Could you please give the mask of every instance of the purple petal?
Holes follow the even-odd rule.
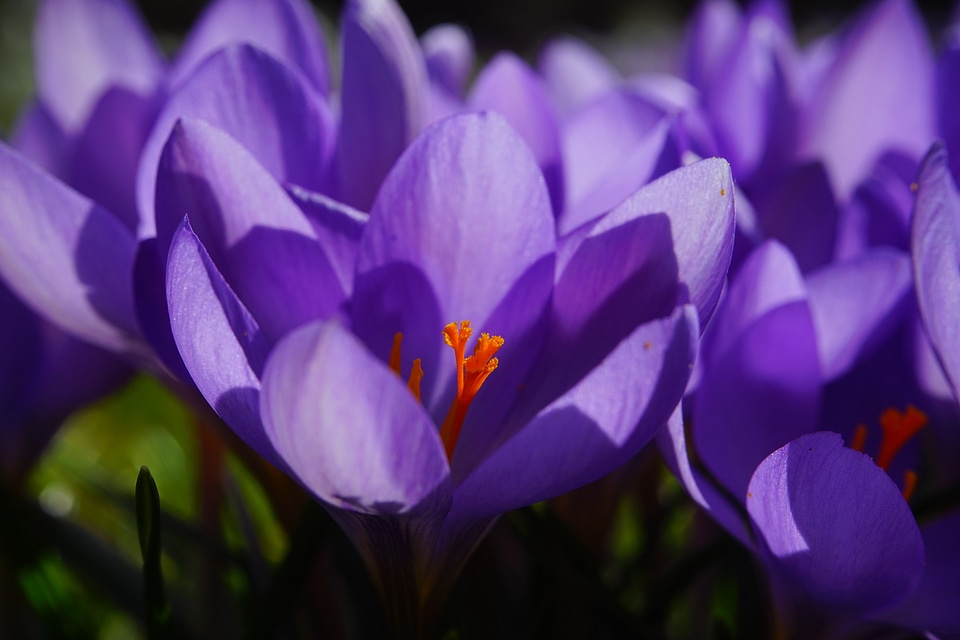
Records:
[[[655,321],[639,328],[606,357],[604,361],[566,394],[541,411],[532,421],[517,432],[457,486],[454,505],[461,515],[477,519],[549,498],[587,483],[609,472],[633,456],[665,423],[681,398],[695,353],[698,330],[695,310],[685,306],[668,319]]]
[[[761,460],[781,445],[816,428],[819,411],[821,382],[815,328],[810,310],[802,296],[802,282],[790,255],[779,245],[768,243],[756,250],[744,264],[729,290],[702,345],[703,367],[693,410],[693,443],[704,465],[730,493],[741,499],[744,495],[751,474]]]
[[[369,208],[383,180],[401,153],[420,132],[428,116],[428,83],[426,65],[413,31],[399,7],[393,0],[349,0],[342,16],[343,77],[341,103],[341,125],[337,161],[340,185],[339,198],[347,204],[365,211]]]
[[[827,167],[839,198],[846,200],[882,152],[895,148],[919,158],[934,139],[934,61],[922,18],[908,0],[886,0],[871,7],[852,27],[831,70],[813,103],[801,140],[801,154],[821,159]]]
[[[821,432],[806,435],[777,450],[761,463],[750,481],[747,508],[759,538],[763,541],[772,567],[800,597],[809,599],[828,612],[842,612],[851,619],[895,605],[917,586],[924,568],[924,551],[919,529],[906,502],[893,482],[868,456],[844,447],[839,434]]]
[[[212,53],[233,44],[248,43],[304,74],[314,89],[324,96],[329,92],[330,84],[326,46],[314,13],[309,4],[300,0],[273,0],[266,2],[251,0],[218,0],[209,5],[181,49],[176,62],[167,79],[168,86],[174,88],[181,82]]]
[[[723,311],[715,316],[709,337],[701,348],[707,357],[724,353],[732,343],[756,321],[777,307],[793,302],[806,300],[807,295],[805,285],[792,254],[777,241],[767,241],[751,253],[741,266],[726,293],[723,304]]]
[[[955,179],[960,176],[960,120],[956,116],[960,107],[960,32],[953,30],[948,36],[948,41],[937,63],[936,72],[937,128],[938,135],[943,139],[950,151],[950,165]]]
[[[268,435],[280,455],[305,486],[321,500],[343,509],[376,514],[397,514],[435,508],[449,501],[451,488],[447,460],[434,423],[407,388],[405,383],[336,322],[310,324],[291,334],[278,344],[268,361],[263,380],[261,410]]]
[[[930,631],[938,638],[960,638],[960,619],[956,614],[956,603],[960,601],[960,580],[956,580],[960,572],[960,555],[956,541],[960,538],[960,514],[955,511],[937,518],[921,528],[926,561],[926,565],[920,583],[902,604],[884,616],[885,620],[896,622],[921,632]]]
[[[678,153],[671,135],[674,122],[665,117],[657,124],[630,150],[621,158],[619,163],[605,175],[597,177],[597,181],[576,202],[570,202],[558,219],[558,233],[564,235],[613,209],[644,185],[667,170],[675,168],[679,163],[674,160]]]
[[[622,81],[620,75],[602,55],[583,41],[568,36],[554,39],[548,43],[539,56],[538,67],[545,80],[558,111],[563,116],[569,116],[618,86]]]
[[[577,211],[577,207],[601,187],[608,176],[617,173],[640,148],[650,146],[649,136],[664,117],[664,112],[643,98],[624,89],[611,93],[582,110],[568,120],[564,127],[562,143],[565,178],[567,186],[564,201],[569,212]],[[566,212],[559,219],[560,233],[565,233],[605,211],[593,209],[574,214]],[[610,203],[611,207],[633,192],[628,192],[607,194],[600,206]],[[640,166],[637,179],[649,179]]]
[[[471,107],[478,109],[491,109],[500,113],[520,135],[532,151],[543,172],[550,193],[554,211],[562,211],[564,182],[559,133],[559,124],[542,79],[518,57],[509,53],[499,53],[482,69],[475,82],[470,98]]]
[[[103,92],[111,86],[119,86],[141,96],[152,95],[160,81],[164,65],[158,49],[140,17],[125,0],[96,0],[81,2],[70,0],[43,0],[38,13],[35,41],[36,72],[39,98],[50,110],[58,124],[69,132],[76,132],[82,127],[95,103]]]
[[[236,45],[220,51],[208,59],[182,83],[163,109],[144,149],[137,174],[137,202],[143,219],[140,237],[153,235],[157,167],[164,147],[177,120],[181,118],[194,118],[204,120],[229,134],[246,148],[278,181],[294,183],[309,189],[322,191],[331,189],[330,169],[334,134],[333,119],[323,101],[306,86],[298,75],[270,56],[248,45]],[[172,225],[178,225],[184,211],[178,211]]]
[[[922,164],[912,227],[912,242],[913,268],[918,301],[926,332],[952,386],[955,398],[960,398],[960,325],[956,322],[960,300],[960,196],[950,172],[946,153],[942,144],[936,144]]]
[[[696,87],[703,89],[718,74],[718,70],[741,34],[743,15],[737,4],[731,0],[706,0],[699,4],[689,23],[684,54],[684,67],[685,77]]]
[[[442,327],[450,321],[470,320],[476,330],[502,335],[509,344],[520,345],[531,326],[539,319],[552,287],[552,254],[555,246],[553,218],[542,174],[525,144],[499,115],[490,113],[459,115],[431,126],[400,159],[378,195],[361,245],[352,311],[353,330],[385,361],[395,332],[404,332],[404,351],[423,359],[425,404],[433,406],[432,385],[441,367],[447,381],[453,373],[453,361],[442,342]],[[507,304],[511,313],[497,312]],[[545,273],[541,267],[551,262]]]
[[[220,270],[258,322],[270,341],[274,341],[291,329],[313,319],[327,318],[334,314],[344,298],[338,279],[306,218],[269,174],[235,141],[225,133],[201,121],[185,120],[176,126],[165,149],[158,178],[158,237],[161,252],[172,235],[175,216],[188,211],[194,229]]]
[[[334,200],[322,194],[308,191],[292,184],[288,189],[288,193],[310,222],[320,245],[337,275],[345,295],[349,297],[352,291],[361,236],[369,220],[369,215]]]
[[[56,122],[48,109],[40,101],[29,105],[21,114],[11,134],[10,145],[20,153],[53,176],[63,179],[69,141],[68,136]]]
[[[143,97],[121,88],[110,88],[103,95],[94,108],[85,128],[75,143],[68,178],[70,184],[117,215],[131,231],[136,231],[138,224],[135,190],[138,160],[156,116],[157,106],[155,100]]]
[[[242,440],[273,464],[277,464],[279,458],[265,432],[259,415],[260,378],[269,350],[268,342],[254,319],[222,278],[201,242],[185,219],[174,235],[167,260],[166,287],[171,329],[184,364],[198,389],[207,401]]]
[[[837,238],[839,213],[836,199],[830,185],[829,179],[822,164],[815,162],[795,166],[780,178],[767,181],[752,191],[752,200],[761,229],[767,238],[776,239],[788,247],[794,255],[801,270],[805,273],[824,266],[832,260]]]
[[[440,87],[454,97],[463,97],[464,87],[472,71],[475,54],[472,37],[463,27],[453,24],[441,24],[428,29],[420,38],[427,69],[431,83]]]
[[[598,222],[590,234],[599,234],[646,215],[664,214],[668,220],[679,281],[687,289],[685,302],[689,301],[696,306],[702,326],[706,326],[716,304],[729,266],[735,232],[733,186],[729,165],[723,159],[708,159],[676,170],[643,187]]]
[[[844,260],[857,256],[870,247],[887,246],[909,251],[911,219],[915,196],[913,183],[918,171],[918,162],[903,155],[894,152],[883,155],[870,177],[859,185],[841,216],[835,259]]]
[[[135,247],[135,241],[131,232],[111,214],[41,171],[4,145],[0,144],[0,217],[0,272],[7,284],[35,310],[66,331],[110,350],[127,351],[132,349],[138,331],[134,317],[131,280]]]
[[[885,339],[902,318],[908,298],[912,293],[911,263],[908,256],[897,251],[877,248],[854,261],[828,267],[811,274],[806,282],[811,310],[816,328],[822,373],[825,382],[844,374],[860,355],[867,352]]]

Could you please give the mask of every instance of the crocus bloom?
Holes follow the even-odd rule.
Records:
[[[436,606],[471,550],[499,513],[579,486],[622,464],[652,437],[672,411],[685,387],[701,320],[710,317],[729,256],[733,221],[730,177],[725,161],[707,160],[671,174],[643,188],[612,212],[560,239],[544,178],[531,152],[499,115],[483,113],[452,117],[430,127],[403,155],[386,179],[368,217],[319,198],[309,220],[235,141],[208,126],[184,120],[170,140],[160,177],[174,205],[157,213],[192,212],[173,233],[167,269],[167,292],[172,328],[184,363],[206,399],[248,443],[291,474],[324,503],[361,550],[386,597],[408,615]],[[323,317],[318,321],[298,322],[305,312]],[[464,321],[481,336],[475,344]]]
[[[944,445],[938,433],[956,425],[928,425],[927,408],[933,403],[917,380],[910,340],[903,339],[912,329],[912,286],[907,255],[888,248],[874,248],[855,260],[826,267],[803,278],[793,257],[780,244],[767,242],[751,253],[732,282],[702,343],[699,379],[689,405],[689,441],[678,413],[660,441],[691,495],[736,537],[766,560],[785,625],[801,637],[812,634],[848,633],[866,623],[894,623],[922,631],[937,628],[931,615],[901,611],[900,603],[926,590],[922,533],[903,499],[936,483],[936,476],[918,468],[918,439],[933,448]],[[956,561],[948,554],[925,558],[935,574]],[[858,450],[875,456],[875,464]]]

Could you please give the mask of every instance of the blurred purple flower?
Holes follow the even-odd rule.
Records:
[[[766,561],[785,625],[800,637],[828,632],[842,634],[865,624],[895,624],[922,631],[946,631],[934,616],[956,592],[929,596],[941,604],[910,612],[898,604],[921,593],[936,593],[924,586],[957,560],[951,553],[927,557],[925,570],[921,533],[904,500],[915,488],[928,493],[939,486],[943,473],[919,466],[921,445],[932,451],[947,445],[946,464],[956,453],[955,420],[931,425],[917,438],[914,430],[937,412],[937,404],[918,379],[914,343],[912,284],[908,256],[889,248],[873,248],[854,260],[825,267],[804,277],[784,246],[769,241],[753,251],[731,283],[701,344],[697,380],[687,401],[688,432],[678,411],[659,443],[693,497],[729,531]],[[854,448],[877,455],[877,465],[856,451],[842,447],[843,440],[825,430],[836,431]]]
[[[556,495],[598,477],[626,461],[656,433],[680,398],[689,373],[700,323],[710,316],[724,276],[733,227],[730,176],[725,162],[711,159],[677,171],[643,188],[611,212],[559,239],[546,184],[533,154],[500,116],[482,113],[452,117],[432,126],[403,154],[378,193],[369,217],[314,194],[307,218],[265,171],[227,135],[200,122],[182,121],[167,144],[159,180],[170,204],[158,209],[158,223],[185,210],[193,212],[172,234],[166,288],[173,333],[187,369],[206,399],[249,444],[293,475],[327,506],[359,547],[384,591],[417,610],[443,595],[463,561],[499,513]],[[478,391],[459,433],[442,425],[456,397],[464,411],[464,391],[476,367],[443,345],[444,328],[453,319],[465,319],[504,342],[496,354],[500,364]],[[493,354],[481,347],[478,366]]]
[[[52,436],[70,413],[114,390],[128,378],[131,371],[110,353],[68,336],[36,316],[4,286],[0,285],[0,353],[4,354],[0,362],[0,476],[15,484],[22,482]]]

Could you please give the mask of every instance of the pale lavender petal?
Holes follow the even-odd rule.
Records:
[[[960,118],[955,117],[960,109],[960,31],[954,29],[949,35],[936,66],[937,134],[944,140],[950,152],[950,164],[955,180],[960,176]]]
[[[649,131],[606,175],[598,177],[597,181],[577,201],[568,203],[558,219],[558,233],[563,235],[613,209],[648,182],[680,164],[678,160],[679,152],[671,135],[674,123],[665,117]]]
[[[344,292],[348,297],[352,292],[360,241],[370,215],[359,211],[319,193],[309,191],[292,184],[288,189],[288,193],[310,222],[317,237],[318,243],[324,251],[339,279]]]
[[[207,401],[242,440],[273,464],[278,464],[279,459],[264,431],[259,413],[260,379],[269,350],[269,344],[256,322],[219,273],[204,247],[185,219],[174,235],[167,260],[166,289],[171,329],[184,364],[197,388]]]
[[[469,100],[471,106],[476,109],[491,109],[503,115],[507,121],[520,135],[532,151],[543,173],[550,193],[554,211],[560,212],[564,205],[563,200],[564,180],[558,119],[549,98],[543,80],[524,62],[514,54],[501,53],[496,56],[482,69],[475,82]]]
[[[887,338],[895,326],[902,320],[906,305],[913,293],[911,263],[907,255],[891,249],[878,248],[853,261],[826,267],[810,275],[806,281],[810,305],[816,329],[823,381],[829,381],[847,372],[860,355],[865,353]]]
[[[9,286],[36,311],[66,331],[110,350],[130,351],[138,333],[134,317],[131,280],[135,247],[134,235],[111,214],[43,172],[4,145],[0,144],[0,225],[0,273]]]
[[[607,473],[633,456],[666,422],[681,398],[695,353],[698,330],[695,310],[689,306],[678,310],[672,317],[641,326],[605,358],[603,362],[567,393],[545,408],[530,422],[518,431],[457,486],[454,505],[458,515],[476,519],[549,498],[587,483]]]
[[[125,89],[115,87],[107,90],[96,104],[85,127],[74,143],[67,179],[71,185],[115,214],[134,233],[139,225],[135,194],[138,160],[157,113],[157,104],[154,99],[142,97]]]
[[[71,133],[79,131],[102,92],[112,86],[120,86],[142,96],[154,94],[164,70],[164,64],[157,47],[138,14],[125,0],[90,0],[82,2],[71,0],[43,0],[38,13],[35,40],[35,59],[38,95],[62,128]]]
[[[779,51],[788,49],[787,37],[772,20],[765,15],[752,17],[742,25],[739,35],[723,59],[723,71],[709,78],[704,89],[705,107],[714,126],[721,149],[742,181],[761,169],[767,170],[769,148],[778,142],[792,148],[792,140],[780,141],[782,137],[792,138],[795,117],[789,95],[791,90],[786,79],[785,61]]]
[[[912,250],[914,275],[918,301],[927,334],[953,388],[955,398],[960,398],[960,325],[957,321],[960,302],[960,196],[950,171],[946,152],[942,144],[937,144],[929,153],[921,169],[912,229]]]
[[[815,329],[799,273],[789,253],[780,245],[768,242],[756,250],[743,265],[732,283],[701,346],[703,367],[693,406],[693,443],[704,465],[723,486],[738,499],[744,496],[751,473],[763,458],[787,442],[816,428],[819,413],[821,380]]]
[[[335,322],[308,324],[285,338],[272,352],[263,377],[261,409],[267,432],[276,449],[303,484],[322,501],[347,510],[378,514],[399,514],[434,508],[450,501],[451,485],[446,457],[435,424],[407,388],[406,383],[367,350],[354,336]]]
[[[868,456],[844,447],[839,434],[820,432],[803,436],[774,452],[760,464],[750,482],[747,498],[747,508],[759,538],[763,541],[771,568],[784,579],[796,597],[808,599],[826,612],[842,613],[851,619],[887,608],[899,602],[917,586],[924,568],[924,550],[919,528],[897,486]]]
[[[638,147],[648,144],[648,137],[665,116],[663,110],[636,94],[625,90],[618,90],[591,104],[566,122],[562,134],[562,146],[566,188],[564,200],[567,209],[575,210],[579,203],[596,191],[609,176],[618,172],[628,159],[637,152]],[[586,213],[579,213],[570,222],[566,221],[566,212],[558,219],[562,234],[590,219],[590,214],[597,215],[605,212],[591,210]],[[629,193],[615,194],[607,199],[625,198]]]
[[[822,164],[815,162],[794,166],[778,178],[764,181],[751,191],[751,200],[756,212],[758,222],[766,238],[778,240],[791,250],[801,270],[805,273],[824,266],[832,260],[835,248],[840,214],[835,196],[831,188],[829,179]]]
[[[897,149],[919,158],[934,140],[934,61],[922,18],[909,0],[885,0],[868,9],[853,26],[843,43],[834,64],[813,102],[800,138],[800,153],[823,161],[828,170],[839,199],[847,199],[859,181],[864,178],[880,154],[889,149]]]
[[[691,84],[702,89],[716,76],[731,47],[735,44],[742,31],[743,14],[734,0],[704,0],[698,6],[690,20],[685,44],[684,59],[684,74]]]
[[[222,50],[210,57],[185,80],[164,106],[145,146],[137,174],[137,204],[142,218],[139,236],[144,237],[155,234],[153,214],[155,204],[157,168],[162,151],[177,120],[181,118],[194,118],[206,121],[229,134],[242,145],[279,181],[293,183],[312,190],[327,191],[333,187],[330,172],[335,134],[333,118],[326,105],[302,80],[300,76],[267,54],[248,45],[235,45]],[[177,212],[176,225],[184,212]]]
[[[598,222],[590,234],[599,234],[640,217],[653,214],[664,214],[669,221],[669,230],[677,265],[679,282],[686,287],[685,298],[679,302],[692,302],[698,310],[701,326],[705,326],[712,314],[724,282],[732,251],[735,228],[733,186],[729,165],[724,160],[715,158],[697,162],[674,171],[643,187]]]
[[[68,136],[56,122],[48,109],[41,102],[34,102],[27,106],[21,114],[11,134],[10,145],[37,165],[55,177],[63,179],[68,146],[70,142]]]
[[[220,270],[272,342],[294,327],[314,319],[329,318],[345,298],[337,277],[305,216],[275,181],[240,144],[220,130],[201,121],[183,120],[175,127],[160,163],[157,204],[159,248],[162,254],[177,225],[175,216],[188,214],[193,228]]]
[[[450,321],[470,320],[476,330],[502,335],[510,346],[519,347],[532,323],[538,322],[552,286],[552,264],[555,241],[553,218],[543,177],[529,149],[501,116],[493,113],[459,115],[431,126],[404,154],[381,188],[362,241],[352,307],[352,327],[378,356],[386,360],[394,332],[404,332],[404,351],[423,359],[425,404],[434,405],[433,391],[443,394],[449,390],[432,387],[437,375],[450,381],[454,363],[442,341],[442,327]]]
[[[369,209],[382,182],[399,156],[420,132],[428,116],[428,82],[426,66],[419,44],[405,16],[393,0],[349,0],[342,16],[343,79],[342,83],[340,136],[337,154],[337,166],[340,186],[339,197],[344,203],[365,211]]]
[[[807,295],[802,276],[792,255],[784,246],[775,241],[767,241],[751,253],[740,267],[724,298],[722,313],[718,313],[714,319],[709,338],[705,338],[703,349],[706,355],[723,354],[730,346],[750,325],[775,308],[792,302],[805,300]]]
[[[808,305],[803,302],[792,302],[776,308],[757,320],[745,330],[723,355],[706,362],[696,394],[693,416],[693,441],[704,465],[730,493],[739,498],[744,496],[751,473],[763,458],[787,442],[816,428],[819,414],[821,382],[815,330]]]
[[[209,5],[181,49],[167,80],[168,87],[174,88],[181,82],[212,53],[233,44],[247,43],[269,54],[286,65],[303,73],[315,90],[324,96],[330,91],[330,83],[326,45],[311,6],[301,0],[217,0]]]
[[[475,55],[472,37],[463,27],[455,24],[441,24],[428,29],[420,38],[427,69],[431,83],[440,87],[455,97],[463,97],[465,85],[472,71]]]
[[[581,108],[618,86],[622,81],[620,75],[607,59],[583,41],[569,36],[553,39],[545,46],[538,59],[538,67],[545,80],[558,111],[564,117],[571,115]]]

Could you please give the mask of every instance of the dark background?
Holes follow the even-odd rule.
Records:
[[[482,53],[502,48],[524,50],[552,35],[564,32],[585,33],[606,33],[615,31],[627,20],[647,19],[679,24],[687,17],[696,4],[695,0],[668,2],[648,0],[401,0],[400,4],[419,35],[431,26],[443,22],[457,22],[469,27]],[[836,26],[866,2],[855,0],[828,1],[813,0],[790,2],[790,8],[794,23],[802,30],[825,30]],[[141,9],[155,30],[177,33],[185,32],[206,3],[201,0],[138,0]],[[925,0],[917,3],[923,12],[932,31],[938,34],[948,22],[953,6],[948,2]],[[313,0],[314,5],[330,18],[339,15],[343,1]]]

